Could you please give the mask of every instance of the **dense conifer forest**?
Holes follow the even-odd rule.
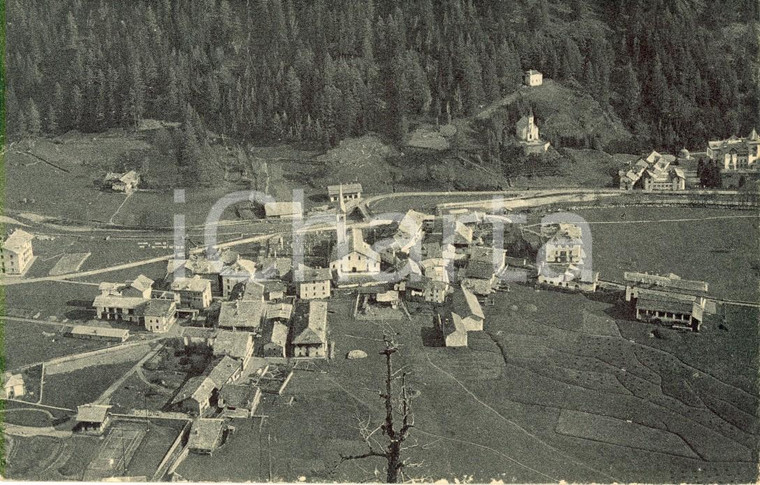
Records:
[[[146,118],[183,122],[184,156],[189,163],[194,157],[208,130],[242,140],[263,137],[334,145],[343,138],[374,131],[399,141],[406,134],[410,122],[424,120],[444,122],[476,113],[481,107],[518,89],[523,69],[536,68],[550,78],[591,94],[606,109],[616,113],[641,142],[661,147],[702,146],[707,138],[746,134],[759,120],[758,4],[756,0],[387,0],[133,0],[126,2],[102,0],[12,0],[7,3],[6,105],[8,137],[60,134],[67,131],[100,132],[116,127],[129,128]]]

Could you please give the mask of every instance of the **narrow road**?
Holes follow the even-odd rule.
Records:
[[[72,431],[66,431],[58,430],[52,427],[37,427],[21,426],[8,423],[5,423],[3,433],[12,435],[28,437],[39,436],[44,436],[56,438],[68,438],[72,436]]]
[[[130,377],[147,361],[158,353],[163,346],[159,344],[156,348],[150,351],[142,358],[130,369],[101,394],[95,402],[97,404],[108,404],[113,393]]]

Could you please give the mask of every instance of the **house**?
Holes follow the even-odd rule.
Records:
[[[17,229],[4,240],[0,249],[0,268],[4,274],[17,275],[25,274],[28,269],[31,265],[34,259],[32,243],[34,236],[24,230]]]
[[[166,333],[172,325],[177,321],[176,317],[177,309],[175,301],[171,300],[163,300],[153,299],[148,301],[142,309],[144,323],[146,330],[155,333]]]
[[[69,337],[84,339],[99,340],[107,342],[113,342],[120,343],[126,341],[129,336],[129,330],[125,329],[108,328],[87,326],[85,325],[78,325],[73,327],[69,333]]]
[[[183,343],[185,347],[196,346],[200,345],[208,347],[212,347],[215,338],[217,333],[217,330],[213,328],[186,327],[182,329]]]
[[[589,292],[595,292],[598,284],[599,277],[599,273],[584,269],[572,264],[560,263],[541,263],[538,268],[537,273],[537,283],[545,285],[559,288]]]
[[[292,258],[286,257],[267,257],[260,260],[257,265],[257,272],[254,279],[261,281],[266,280],[270,281],[275,280],[283,280],[287,278],[292,269]]]
[[[176,278],[171,284],[171,290],[179,294],[180,300],[180,305],[184,308],[189,308],[203,310],[210,306],[212,299],[211,281],[207,279],[197,276],[189,278]]]
[[[538,86],[542,85],[543,81],[543,76],[541,72],[536,70],[531,69],[524,72],[523,75],[523,85],[531,87]]]
[[[143,321],[142,309],[148,300],[141,297],[128,297],[117,294],[103,294],[96,296],[93,302],[93,306],[96,310],[97,317],[104,320],[117,320],[141,324]]]
[[[330,202],[338,202],[341,196],[344,202],[361,199],[362,195],[362,185],[359,183],[348,183],[350,184],[331,185],[327,187],[328,195]]]
[[[473,240],[473,229],[462,222],[458,220],[454,220],[453,226],[451,234],[445,234],[443,240],[444,244],[450,244],[456,248],[467,247],[471,245]]]
[[[267,357],[286,357],[287,341],[289,331],[289,327],[285,324],[277,321],[272,326],[272,332],[269,340],[263,347],[263,354]]]
[[[302,304],[298,306],[294,323],[295,335],[292,341],[293,357],[327,358],[327,301],[310,300],[307,305]]]
[[[207,376],[195,376],[188,379],[173,398],[170,405],[180,408],[182,411],[196,415],[201,415],[211,407],[216,387],[213,381]]]
[[[132,193],[137,188],[140,183],[140,175],[133,170],[123,173],[109,172],[105,175],[103,183],[104,187],[117,192]]]
[[[300,220],[302,217],[302,206],[300,202],[269,202],[264,205],[265,215],[267,219],[292,220]]]
[[[467,338],[467,331],[460,317],[456,313],[451,313],[442,318],[440,315],[437,316],[439,332],[440,332],[445,346],[448,347],[467,347],[468,343]]]
[[[264,314],[265,306],[264,301],[239,300],[222,303],[219,316],[218,327],[223,328],[249,330],[257,329],[260,325]]]
[[[449,284],[426,277],[423,277],[401,282],[399,285],[399,291],[403,292],[405,298],[412,301],[422,301],[430,303],[442,304],[445,300],[450,288]]]
[[[75,427],[75,431],[96,434],[102,434],[110,422],[110,416],[109,411],[111,407],[110,405],[84,404],[77,407],[77,414],[75,419],[77,423]]]
[[[285,296],[287,291],[287,287],[282,281],[276,280],[267,280],[258,282],[264,287],[264,296],[266,301],[274,301],[283,299]]]
[[[341,238],[341,230],[338,231],[339,239],[332,251],[330,261],[330,269],[337,273],[338,277],[349,274],[375,275],[380,273],[380,255],[365,242],[360,228],[352,228],[350,237],[346,238],[344,233]]]
[[[242,363],[242,368],[245,369],[248,365],[253,354],[254,346],[253,334],[247,332],[219,330],[212,342],[212,349],[214,357],[221,356],[228,356],[235,359],[239,359]]]
[[[10,372],[4,372],[2,377],[3,379],[3,393],[0,399],[13,399],[24,396],[26,392],[24,379],[22,374],[14,374]]]
[[[542,247],[539,255],[539,259],[548,263],[569,263],[578,264],[582,263],[586,255],[583,247],[582,234],[582,229],[578,225],[565,223],[545,224],[541,230],[542,236],[549,238]]]
[[[297,296],[302,299],[318,299],[330,297],[332,276],[329,268],[311,268],[302,266],[294,272],[294,281]]]
[[[417,246],[421,242],[424,235],[424,223],[433,217],[413,210],[408,210],[399,222],[397,231],[393,238],[392,248],[405,254],[409,254],[413,247]]]
[[[460,273],[460,279],[461,285],[477,295],[484,296],[489,295],[492,291],[498,279],[498,274],[502,272],[506,266],[506,251],[494,248],[473,246],[468,260],[466,265]]]
[[[722,140],[708,141],[707,156],[712,160],[717,162],[723,171],[758,170],[758,166],[756,162],[760,159],[760,137],[754,128],[749,135],[745,138],[733,136],[728,139]]]
[[[681,279],[678,275],[673,274],[665,275],[627,272],[623,274],[626,281],[626,290],[625,299],[633,305],[636,319],[657,324],[670,324],[676,326],[689,328],[694,331],[698,331],[703,320],[707,299],[708,284],[702,281]]]
[[[170,282],[179,277],[190,277],[197,276],[209,280],[212,286],[211,290],[213,295],[221,293],[220,274],[225,264],[224,260],[228,260],[230,256],[238,254],[233,251],[225,251],[220,254],[204,255],[192,255],[186,259],[170,259],[167,264],[166,276],[165,279]]]
[[[209,418],[198,418],[193,423],[188,438],[187,447],[189,451],[194,453],[212,455],[215,450],[223,444],[226,428],[225,419]]]
[[[683,169],[673,164],[675,157],[670,155],[662,155],[653,150],[648,156],[640,158],[632,166],[622,169],[618,172],[620,190],[632,190],[637,189],[647,191],[684,191],[686,186],[686,177]]]
[[[465,287],[462,287],[454,291],[452,298],[451,312],[459,317],[466,331],[482,331],[485,318],[481,305],[474,294]]]
[[[220,390],[218,402],[219,407],[223,409],[223,416],[238,418],[250,418],[257,408],[261,398],[261,391],[258,387],[248,384],[227,384]]]
[[[222,296],[226,298],[231,294],[233,288],[239,283],[244,283],[253,278],[256,272],[256,264],[250,260],[240,258],[229,264],[224,265],[220,272],[220,276],[222,292]]]
[[[241,361],[224,354],[224,356],[210,364],[207,369],[206,376],[213,382],[215,389],[222,389],[224,385],[239,378],[243,370]]]
[[[551,143],[540,140],[539,129],[536,124],[532,109],[529,114],[519,119],[515,126],[515,132],[518,143],[522,146],[525,154],[539,154],[547,152]]]
[[[291,320],[293,311],[293,304],[281,302],[275,303],[270,301],[266,306],[265,320],[268,322],[274,322],[287,323]]]
[[[246,301],[254,301],[263,303],[265,301],[266,287],[263,282],[250,280],[245,282],[241,292],[231,296],[231,301],[236,299]]]

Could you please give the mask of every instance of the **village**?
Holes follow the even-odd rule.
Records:
[[[88,353],[87,359],[140,347],[139,359],[95,400],[57,409],[64,412],[49,433],[101,438],[82,478],[96,480],[125,476],[139,480],[184,479],[182,463],[246,445],[243,430],[252,423],[261,424],[294,403],[287,390],[296,381],[331,373],[329,362],[377,359],[372,350],[336,343],[334,326],[372,328],[375,336],[394,333],[394,325],[416,325],[430,329],[423,344],[459,356],[478,346],[496,316],[487,317],[489,307],[522,305],[521,294],[528,289],[537,295],[560,292],[613,302],[616,313],[633,326],[644,327],[652,339],[675,333],[700,334],[710,317],[717,327],[718,299],[711,295],[708,282],[687,279],[671,272],[659,274],[646,267],[631,268],[618,281],[596,270],[590,261],[591,225],[570,219],[514,227],[518,207],[500,202],[437,203],[434,211],[404,210],[392,217],[371,215],[361,184],[347,180],[325,187],[319,207],[296,201],[277,201],[245,206],[256,219],[280,224],[259,243],[241,248],[176,246],[174,256],[160,261],[166,266],[161,278],[141,274],[122,282],[105,273],[88,284],[89,302],[80,321],[64,322],[63,342],[86,341],[102,346]],[[617,188],[601,191],[603,196],[625,197],[633,193],[703,191],[706,172],[717,166],[720,182],[714,189],[730,192],[758,182],[760,139],[755,130],[747,137],[708,142],[706,152],[683,151],[676,156],[653,152],[620,169]],[[35,234],[18,227],[3,240],[0,258],[5,281],[22,283],[35,261]],[[44,362],[41,375],[28,372],[30,367],[5,370],[3,399],[17,404],[41,402],[46,373],[66,361]],[[155,422],[175,423],[176,432],[148,475],[129,476],[130,464]],[[526,153],[541,154],[551,148],[541,137],[532,111],[516,123],[516,134]],[[102,190],[134,194],[140,186],[139,172],[107,173]],[[508,250],[504,242],[505,227],[526,244],[523,250]],[[298,223],[311,217],[328,222],[298,234]],[[525,73],[526,86],[541,85],[541,73],[532,70]],[[12,425],[18,433],[29,432],[23,425]],[[519,197],[544,197],[540,192]],[[569,203],[584,201],[584,193]]]

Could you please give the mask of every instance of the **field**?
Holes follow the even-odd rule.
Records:
[[[466,476],[482,482],[493,478],[521,482],[588,481],[639,481],[643,475],[656,482],[754,481],[758,441],[757,394],[758,350],[757,310],[726,308],[727,332],[718,329],[712,316],[700,334],[663,330],[660,338],[652,337],[653,326],[624,319],[614,302],[514,285],[511,292],[498,294],[495,305],[486,305],[486,332],[469,333],[469,349],[436,348],[430,316],[413,315],[413,321],[357,322],[351,317],[353,298],[338,293],[331,301],[331,337],[336,343],[336,358],[298,371],[282,396],[265,400],[259,412],[268,416],[259,430],[258,419],[243,425],[213,457],[190,455],[178,472],[188,479],[267,480],[270,473],[275,479],[332,481],[372,479],[375,468],[382,470],[382,461],[365,460],[340,463],[339,454],[362,453],[367,449],[359,438],[359,420],[372,419],[376,426],[384,413],[377,394],[383,379],[383,359],[377,355],[383,332],[394,333],[400,346],[393,365],[407,371],[415,417],[412,441],[419,445],[408,451],[407,459],[422,465],[409,471],[411,477],[462,479]],[[367,359],[345,360],[347,351],[364,349]],[[236,465],[248,459],[249,467]]]
[[[628,208],[586,209],[573,211],[590,223],[593,237],[593,263],[595,271],[600,271],[603,279],[621,281],[624,271],[647,271],[651,273],[675,273],[684,278],[708,281],[710,293],[725,298],[757,302],[760,295],[756,282],[759,276],[758,239],[760,232],[760,218],[754,217],[752,212],[714,209],[630,207]]]
[[[93,402],[115,382],[134,366],[135,361],[128,361],[116,364],[93,366],[69,372],[45,376],[44,382],[43,399],[44,404],[72,409],[79,405]]]
[[[5,473],[6,477],[15,480],[51,480],[55,481],[82,480],[84,468],[97,451],[99,442],[97,438],[79,436],[74,438],[60,439],[41,436],[35,437],[23,437],[13,436],[6,439],[8,453],[7,466]]]
[[[50,271],[49,274],[53,276],[57,275],[70,273],[78,271],[90,255],[90,253],[69,253],[63,255],[61,258]]]
[[[63,337],[59,333],[59,327],[50,325],[27,322],[22,322],[6,319],[2,322],[4,326],[4,354],[6,369],[15,369],[30,364],[68,355],[90,351],[108,346],[102,342]]]

